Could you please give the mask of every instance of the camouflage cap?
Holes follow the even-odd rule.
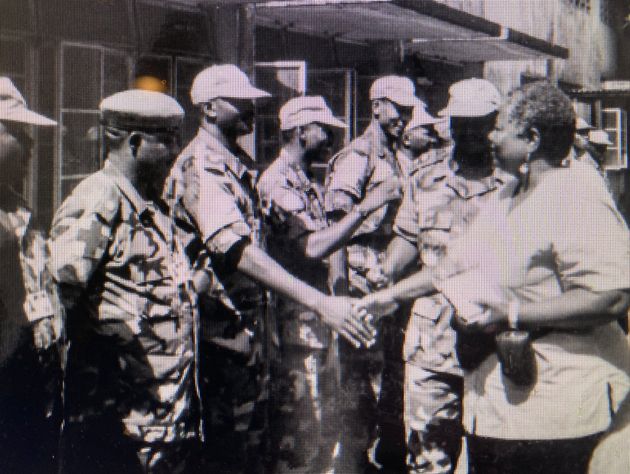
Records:
[[[319,96],[303,96],[290,99],[281,108],[279,112],[280,126],[281,130],[289,130],[294,128],[312,123],[319,123],[338,128],[347,128],[346,124],[335,117],[333,113],[327,105],[323,97]]]
[[[193,104],[199,104],[204,103],[216,98],[251,99],[251,100],[266,97],[270,97],[270,94],[253,86],[246,74],[233,64],[225,64],[223,65],[214,65],[207,68],[202,71],[194,78],[190,93]]]
[[[445,119],[441,118],[436,118],[429,114],[426,110],[426,105],[418,98],[419,104],[414,107],[412,117],[408,123],[405,130],[409,131],[420,126],[433,125],[437,123],[445,121]]]
[[[576,122],[576,130],[586,131],[595,129],[595,127],[594,127],[587,122],[582,117],[578,116],[577,115]]]
[[[589,142],[595,145],[602,145],[611,146],[614,144],[610,140],[608,133],[603,130],[598,129],[594,129],[589,132],[588,138]]]
[[[170,96],[159,92],[136,89],[116,93],[102,100],[99,107],[101,114],[101,122],[105,125],[129,130],[138,129],[175,129],[180,126],[184,116],[184,111],[178,102]]]
[[[498,110],[502,101],[501,95],[495,86],[490,82],[484,79],[474,78],[455,82],[449,89],[449,100],[447,106],[437,114],[443,117],[449,116],[454,117],[482,117]]]
[[[392,75],[388,75],[375,80],[371,86],[369,94],[370,100],[383,99],[387,99],[401,106],[410,107],[416,106],[420,101],[416,96],[414,83],[407,77]]]
[[[0,120],[17,122],[35,125],[50,126],[57,125],[57,122],[44,116],[34,112],[28,109],[24,98],[8,77],[0,77]]]

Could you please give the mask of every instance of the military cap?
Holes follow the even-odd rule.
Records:
[[[598,129],[594,129],[589,132],[588,138],[589,142],[595,145],[602,145],[611,146],[614,144],[610,140],[609,135],[605,131]]]
[[[140,129],[177,129],[180,125],[184,116],[184,111],[178,102],[171,97],[160,92],[136,89],[132,89],[116,93],[102,100],[99,107],[101,115],[101,122],[105,125],[129,130]]]
[[[419,100],[420,103],[414,107],[412,117],[408,123],[406,127],[407,131],[411,130],[420,126],[433,125],[440,122],[442,122],[446,119],[435,118],[426,111],[425,103]]]
[[[446,107],[438,113],[439,116],[464,117],[482,117],[498,110],[502,101],[501,95],[494,85],[487,80],[475,78],[455,82],[449,89],[449,101]]]
[[[251,100],[266,97],[270,97],[270,94],[253,86],[245,73],[235,66],[231,64],[211,66],[203,70],[194,78],[190,93],[193,104],[199,104],[204,103],[216,98],[251,99]]]
[[[9,78],[5,77],[0,77],[0,120],[17,122],[35,125],[50,126],[56,125],[57,122],[42,115],[36,113],[28,109],[24,98],[17,89]]]
[[[301,126],[316,122],[338,128],[347,128],[346,124],[340,120],[334,117],[333,113],[327,105],[323,97],[319,96],[301,96],[289,100],[282,106],[279,112],[280,126],[281,130],[289,130]]]
[[[370,100],[383,99],[387,99],[399,105],[407,107],[412,107],[417,105],[419,101],[415,94],[415,87],[413,82],[407,77],[392,75],[388,75],[375,80],[371,86],[369,94]]]
[[[586,131],[595,129],[595,127],[594,127],[587,122],[581,117],[577,116],[576,121],[576,130],[581,130]]]

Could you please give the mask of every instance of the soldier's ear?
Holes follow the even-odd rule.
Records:
[[[371,100],[372,114],[377,117],[380,112],[381,106],[381,101],[377,100]]]
[[[133,157],[136,158],[138,149],[141,144],[142,140],[142,137],[140,133],[136,132],[132,132],[129,136],[128,138],[129,146],[131,150]]]
[[[202,104],[202,110],[206,118],[212,121],[216,120],[216,103],[215,101],[212,101]]]

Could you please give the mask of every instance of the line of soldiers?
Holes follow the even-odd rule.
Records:
[[[194,80],[190,97],[202,112],[197,136],[179,153],[178,131],[185,113],[173,98],[157,92],[131,89],[105,98],[99,108],[107,159],[103,168],[80,183],[55,213],[47,244],[14,188],[23,180],[31,144],[29,125],[52,126],[54,122],[27,109],[25,101],[8,79],[0,79],[1,232],[3,260],[12,266],[1,280],[2,376],[12,382],[1,389],[2,472],[47,472],[58,462],[62,473],[263,472],[364,473],[388,468],[379,446],[387,443],[386,419],[397,415],[381,401],[389,358],[396,353],[397,335],[404,333],[404,413],[406,466],[391,468],[426,473],[446,473],[454,471],[461,447],[462,360],[470,357],[465,340],[457,341],[450,324],[453,308],[441,294],[417,299],[411,311],[375,322],[359,308],[374,305],[369,293],[402,278],[419,265],[436,266],[450,238],[460,233],[485,200],[506,181],[494,169],[489,142],[501,96],[490,82],[472,78],[451,86],[448,106],[435,119],[416,96],[413,81],[401,76],[381,76],[369,89],[373,117],[366,131],[330,159],[324,188],[311,175],[310,166],[328,155],[333,145],[333,130],[346,128],[319,95],[290,99],[279,111],[282,146],[279,156],[256,181],[251,159],[238,144],[238,138],[253,131],[254,101],[268,96],[234,65],[216,65],[203,70]],[[450,117],[450,141],[440,137],[434,126]],[[64,420],[58,447],[55,439],[60,417]]]

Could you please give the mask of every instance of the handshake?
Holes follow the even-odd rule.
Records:
[[[357,348],[363,347],[370,348],[376,341],[377,332],[376,324],[380,318],[389,314],[396,310],[398,305],[388,294],[387,290],[382,290],[368,295],[360,299],[340,296],[327,296],[318,311],[323,322],[342,336]]]

